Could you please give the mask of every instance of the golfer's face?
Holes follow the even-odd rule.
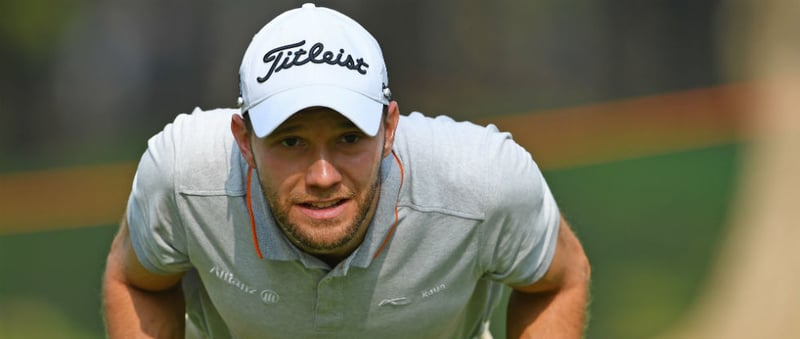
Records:
[[[323,108],[313,108],[299,112],[286,121],[264,139],[253,139],[253,151],[262,187],[276,220],[291,241],[301,249],[312,254],[327,255],[352,251],[361,241],[374,212],[379,186],[378,173],[384,147],[384,127],[376,137],[369,137],[345,117],[334,111]]]

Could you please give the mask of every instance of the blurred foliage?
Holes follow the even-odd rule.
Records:
[[[86,4],[88,0],[55,1],[49,0],[2,0],[0,4],[0,41],[3,41],[3,53],[17,53],[26,58],[37,60],[50,57],[54,49],[54,45],[59,45],[61,36],[66,25]]]
[[[416,110],[433,115],[446,114],[458,119],[477,119],[493,115],[514,114],[713,85],[719,82],[714,35],[715,11],[719,0],[682,0],[647,2],[627,0],[517,2],[512,0],[370,1],[331,0],[320,3],[348,14],[369,29],[381,43],[387,61],[391,86],[404,114]],[[70,152],[99,142],[117,144],[119,138],[144,140],[181,112],[190,112],[196,105],[206,109],[233,106],[237,91],[237,70],[244,50],[253,33],[273,16],[299,3],[295,1],[204,1],[30,0],[7,0],[0,2],[0,106],[0,163],[25,161],[29,158]]]

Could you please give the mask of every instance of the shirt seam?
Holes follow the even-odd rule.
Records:
[[[485,256],[488,239],[485,227],[486,222],[483,222],[477,225],[478,230],[477,230],[479,238],[478,253],[478,272],[474,272],[484,278],[492,260],[486,260]],[[488,190],[489,185],[485,185],[482,187],[483,191],[481,205],[482,210],[486,213],[488,204],[489,188]],[[489,167],[485,162],[482,162],[483,166],[483,178],[490,178]],[[480,143],[482,152],[479,154],[487,154],[487,143],[485,142]]]
[[[180,192],[178,182],[178,174],[182,169],[183,163],[179,161],[178,153],[179,155],[178,144],[175,139],[175,134],[172,138],[173,148],[173,163],[175,164],[175,168],[173,168],[171,180],[172,181],[173,201],[175,205],[177,222],[178,222],[183,234],[183,250],[186,253],[181,253],[186,256],[187,263],[191,266],[191,259],[189,255],[188,232],[185,224],[183,220],[184,217],[182,208],[180,208],[179,203]]]
[[[398,203],[396,207],[402,207],[409,208],[418,212],[425,213],[434,213],[443,214],[449,216],[472,220],[481,221],[485,220],[485,213],[467,213],[439,207],[433,207],[423,206],[415,204],[408,202],[405,203]]]
[[[246,191],[241,191],[217,190],[207,190],[185,189],[176,190],[177,195],[200,196],[219,196],[240,197],[246,195]]]

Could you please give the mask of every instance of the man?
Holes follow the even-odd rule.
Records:
[[[241,110],[199,111],[181,116],[149,141],[135,178],[125,217],[109,254],[103,288],[107,324],[110,337],[183,337],[185,328],[200,336],[255,338],[462,338],[488,336],[488,321],[504,284],[514,288],[508,308],[509,335],[545,338],[579,338],[582,333],[590,269],[580,245],[561,216],[542,175],[528,153],[495,128],[413,114],[400,118],[398,104],[392,100],[382,53],[376,40],[355,21],[337,12],[307,4],[276,17],[255,35],[243,58],[240,70]]]

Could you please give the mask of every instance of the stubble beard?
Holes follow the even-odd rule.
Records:
[[[355,217],[346,222],[345,226],[337,237],[331,240],[323,239],[312,230],[306,230],[290,220],[288,211],[289,207],[281,204],[276,190],[267,190],[265,186],[261,181],[262,190],[276,222],[283,232],[295,246],[311,254],[329,254],[347,246],[358,236],[362,227],[367,227],[367,219],[370,215],[373,207],[377,208],[377,204],[373,203],[380,188],[380,178],[378,174],[363,199],[358,199],[358,194],[352,194],[358,207]],[[331,222],[331,225],[317,225],[314,227],[339,227]]]

